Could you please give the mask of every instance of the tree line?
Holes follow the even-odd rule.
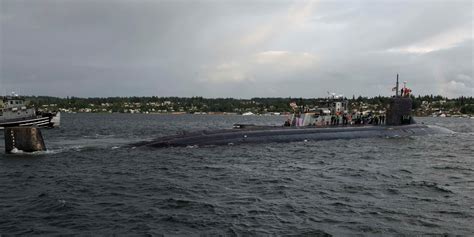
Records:
[[[326,98],[303,98],[281,97],[277,98],[273,97],[259,97],[248,99],[222,98],[186,97],[159,97],[155,96],[147,97],[93,97],[89,98],[73,97],[62,98],[58,97],[40,96],[30,96],[26,98],[32,104],[39,107],[46,105],[51,107],[67,109],[84,109],[93,106],[99,107],[105,104],[114,112],[123,112],[124,108],[131,105],[146,111],[156,107],[163,110],[172,108],[177,111],[181,108],[188,112],[198,111],[205,112],[231,112],[244,111],[267,112],[288,112],[293,111],[289,105],[290,102],[296,102],[297,105],[310,107],[328,99]],[[432,107],[439,108],[443,110],[456,110],[466,114],[474,113],[474,97],[462,97],[448,99],[442,96],[424,95],[426,96],[411,96],[413,100],[413,109],[418,109],[427,103]],[[348,99],[350,104],[364,104],[376,106],[382,108],[389,103],[390,97],[380,96],[370,97],[354,96]]]

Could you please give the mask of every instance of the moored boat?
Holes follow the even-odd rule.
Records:
[[[60,112],[39,112],[36,108],[29,106],[27,102],[24,97],[18,96],[13,93],[11,96],[4,96],[0,101],[0,129],[3,129],[5,127],[28,126],[47,127],[58,127],[60,124]]]

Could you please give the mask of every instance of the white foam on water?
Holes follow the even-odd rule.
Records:
[[[22,150],[20,150],[15,147],[13,147],[13,148],[10,152],[13,154],[21,154],[25,152]]]

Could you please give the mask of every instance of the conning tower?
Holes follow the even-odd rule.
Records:
[[[401,89],[399,95],[399,88],[398,73],[397,76],[396,86],[392,89],[396,91],[396,96],[392,97],[389,103],[386,114],[386,125],[404,125],[411,124],[415,123],[412,117],[412,100],[410,96],[411,90],[405,87]]]

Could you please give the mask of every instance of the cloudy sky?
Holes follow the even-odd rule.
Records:
[[[246,98],[255,97],[324,97],[328,91],[348,96],[357,95],[370,96],[391,94],[391,88],[397,73],[416,94],[439,94],[450,97],[474,96],[473,55],[473,4],[471,0],[368,1],[269,1],[234,0],[230,1],[206,0],[195,1],[121,0],[0,0],[0,93],[18,91],[22,94],[35,95],[96,97],[111,96],[190,96]]]

